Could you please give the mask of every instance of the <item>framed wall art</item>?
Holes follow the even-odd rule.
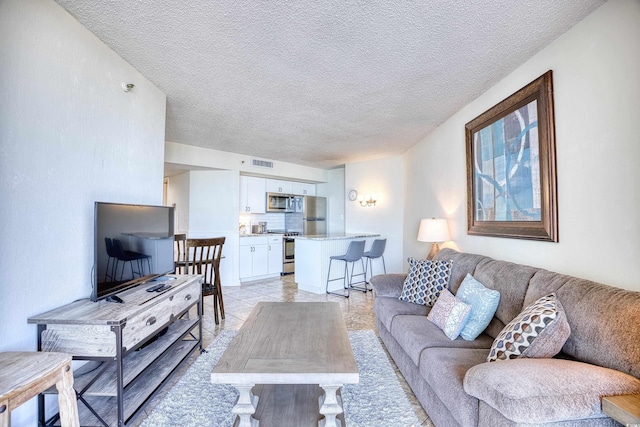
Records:
[[[543,75],[479,116],[466,124],[468,234],[558,242],[556,166],[552,70]]]

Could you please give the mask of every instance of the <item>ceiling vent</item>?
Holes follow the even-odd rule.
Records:
[[[275,166],[274,165],[273,161],[270,161],[258,159],[253,158],[252,161],[251,165],[257,167],[268,168],[272,168]]]

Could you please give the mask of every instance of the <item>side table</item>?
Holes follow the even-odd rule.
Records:
[[[73,375],[71,365],[72,355],[50,352],[2,352],[0,356],[0,427],[9,427],[11,411],[55,384],[58,390],[58,399],[61,427],[79,427],[79,422],[77,404],[75,392],[73,388]]]
[[[607,396],[602,398],[602,411],[615,420],[624,425],[630,427],[640,427],[640,394],[632,394],[628,395]]]

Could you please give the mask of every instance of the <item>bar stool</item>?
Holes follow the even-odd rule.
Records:
[[[366,279],[366,274],[368,270],[369,265],[371,269],[370,271],[372,276],[373,271],[373,267],[372,262],[373,259],[381,258],[382,260],[384,272],[386,275],[386,267],[383,255],[385,250],[386,244],[386,238],[384,239],[375,239],[370,250],[363,254],[363,258],[366,258],[365,263],[365,283],[369,283]]]
[[[144,265],[142,261],[146,259],[148,266],[150,272],[151,268],[150,260],[151,256],[141,253],[125,250],[120,240],[114,238],[112,241],[115,255],[118,261],[124,261],[120,278],[122,281],[126,264],[128,262],[130,263],[132,275],[132,279],[134,279],[136,272],[141,278],[144,274]],[[134,271],[133,266],[133,261],[136,261],[138,265],[138,272]],[[115,274],[117,277],[117,270]]]
[[[344,298],[349,298],[350,294],[350,289],[353,288],[353,282],[355,262],[361,261],[363,272],[355,275],[355,276],[364,275],[365,269],[362,257],[364,252],[365,240],[360,241],[351,241],[348,247],[346,254],[343,255],[331,256],[328,270],[326,286],[326,293],[346,297]],[[330,279],[331,266],[333,260],[341,261],[345,261],[345,267],[344,276],[336,279]],[[332,292],[328,290],[329,281],[335,281],[337,280],[343,280],[343,288],[347,290],[346,295],[344,293]],[[350,277],[348,274],[348,266],[350,262],[352,266]]]

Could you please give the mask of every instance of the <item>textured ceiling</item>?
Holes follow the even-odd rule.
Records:
[[[167,94],[166,140],[175,142],[322,168],[404,152],[452,115],[602,4],[604,0],[433,0],[429,1],[309,0],[240,1],[236,0],[155,1],[147,0],[55,0],[86,27]]]

